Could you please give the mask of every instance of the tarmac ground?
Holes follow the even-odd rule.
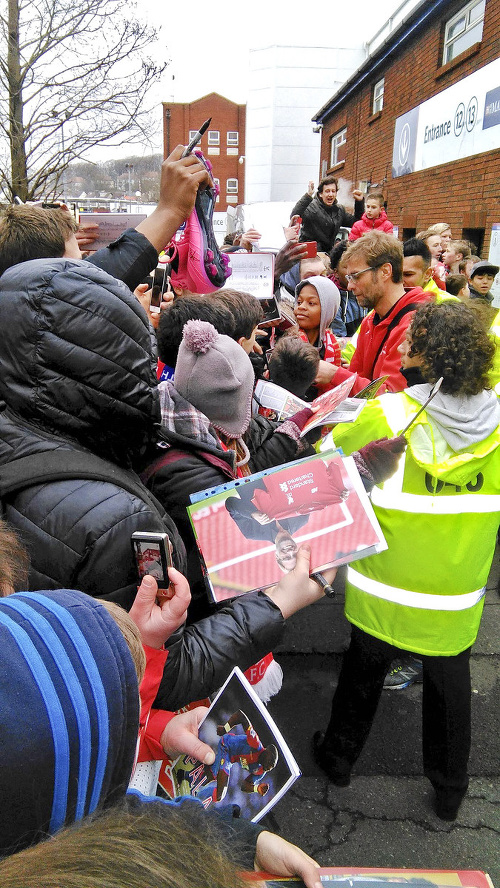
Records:
[[[433,789],[422,774],[421,741],[421,684],[415,684],[404,690],[384,691],[371,733],[353,772],[350,787],[339,788],[331,784],[313,760],[310,747],[313,732],[326,726],[343,652],[348,645],[350,627],[343,614],[343,575],[336,579],[337,598],[322,600],[290,619],[282,646],[274,653],[284,672],[283,688],[268,706],[296,759],[303,774],[273,810],[265,823],[314,857],[323,866],[357,866],[456,869],[478,869],[488,872],[496,888],[500,888],[500,656],[498,642],[500,635],[500,560],[498,548],[488,584],[481,629],[471,657],[472,691],[472,748],[469,770],[471,784],[454,823],[443,822],[432,812]]]

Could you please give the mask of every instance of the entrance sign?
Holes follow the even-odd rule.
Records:
[[[500,148],[500,58],[492,62],[396,119],[393,149],[392,178]]]

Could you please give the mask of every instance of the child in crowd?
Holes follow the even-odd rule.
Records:
[[[432,278],[440,290],[445,290],[446,270],[444,264],[441,260],[442,249],[441,242],[441,235],[429,227],[427,230],[419,232],[416,237],[424,242],[427,246],[431,254]]]
[[[225,289],[216,292],[213,297],[224,307],[229,310],[234,320],[234,330],[231,337],[237,341],[247,354],[253,353],[255,344],[258,325],[263,321],[264,313],[260,301],[249,293],[229,289]]]
[[[310,343],[305,341],[298,335],[291,333],[282,337],[275,346],[268,361],[270,381],[286,389],[298,397],[303,398],[306,392],[313,383],[318,371],[320,361],[318,350]]]
[[[386,212],[384,208],[384,197],[382,193],[373,193],[368,196],[365,201],[365,211],[360,220],[354,223],[349,234],[349,241],[354,241],[366,233],[373,230],[382,231],[389,234],[393,234],[393,225],[389,220]]]
[[[98,816],[104,809],[112,809],[128,820],[130,833],[140,837],[144,817],[155,816],[166,837],[172,833],[191,850],[198,835],[215,847],[228,848],[240,868],[255,868],[285,874],[295,873],[313,885],[314,863],[296,847],[248,822],[205,812],[201,804],[191,799],[171,804],[163,799],[145,799],[136,792],[127,792],[136,754],[139,719],[138,681],[145,664],[139,634],[131,619],[123,612],[119,626],[103,604],[78,591],[62,590],[40,591],[36,593],[19,593],[0,600],[1,677],[0,682],[2,757],[0,768],[0,845],[1,885],[132,885],[126,873],[120,883],[112,872],[104,879],[101,865],[94,881],[95,863],[102,864],[99,853],[81,855],[78,860],[67,850],[54,851],[67,826],[82,824],[88,815]],[[182,751],[187,734],[174,728],[187,724],[182,714],[169,720],[170,753],[173,757]],[[44,850],[51,866],[55,855],[61,866],[54,865],[54,878],[47,878],[42,859],[30,866],[35,849],[37,845],[43,858]],[[130,867],[137,876],[142,850],[122,836],[129,860],[136,856],[137,867]],[[191,734],[202,758],[214,755]],[[195,884],[220,884],[208,877],[204,868]],[[103,860],[107,860],[105,822],[101,827]],[[318,597],[316,583],[305,586],[311,601]],[[300,580],[307,580],[309,561],[306,553]],[[149,872],[132,884],[151,885],[149,868]],[[170,882],[170,873],[165,884],[182,883],[182,872]],[[9,860],[14,866],[14,876],[9,879]],[[136,644],[143,661],[135,657]],[[121,633],[127,623],[127,638]],[[73,844],[78,848],[78,830]],[[293,587],[283,598],[289,600]],[[128,642],[134,638],[134,652]]]
[[[251,405],[254,383],[253,369],[248,355],[234,339],[218,333],[213,325],[205,321],[191,320],[185,325],[176,365],[173,383],[168,381],[159,384],[163,446],[156,461],[143,473],[143,480],[175,521],[187,550],[187,575],[193,598],[188,614],[193,623],[211,612],[197,546],[186,509],[190,502],[190,495],[262,469],[281,464],[312,452],[310,445],[300,438],[300,431],[311,413],[308,409],[278,426],[261,416],[251,420]],[[269,673],[265,683],[263,666],[261,693],[265,696],[278,690]]]
[[[435,223],[429,226],[428,231],[433,233],[438,234],[441,240],[441,254],[445,251],[449,243],[452,239],[452,233],[450,225],[447,223]]]
[[[468,281],[467,277],[463,274],[449,274],[446,279],[446,289],[447,293],[457,297],[463,302],[465,302],[469,299],[470,293]]]
[[[494,298],[490,290],[499,271],[499,267],[486,260],[478,261],[473,267],[470,276],[470,299],[481,299],[490,306]]]
[[[470,258],[471,252],[469,244],[465,241],[461,240],[451,240],[443,253],[443,262],[448,273],[459,273],[459,263]]]
[[[304,341],[307,341],[317,348],[321,361],[339,366],[341,362],[341,356],[340,347],[330,326],[339,309],[340,303],[340,294],[338,289],[330,279],[322,276],[315,276],[299,283],[296,288],[294,313],[299,326],[299,332]],[[319,392],[309,390],[306,396],[314,398]],[[318,388],[318,382],[314,388]]]
[[[480,261],[480,257],[475,254],[471,254],[468,258],[463,260],[459,262],[458,273],[462,274],[466,276],[469,281],[472,270],[473,266]]]
[[[235,328],[235,322],[232,312],[212,296],[194,295],[178,297],[162,311],[157,330],[157,340],[159,356],[157,374],[159,381],[173,380],[178,351],[182,337],[182,331],[185,324],[188,320],[199,319],[212,323],[218,332],[234,338]]]

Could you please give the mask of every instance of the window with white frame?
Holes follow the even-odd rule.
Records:
[[[197,134],[197,131],[195,130],[190,130],[189,133],[188,141],[189,143],[194,139]]]
[[[211,146],[219,146],[220,142],[220,135],[219,131],[208,131],[208,145]]]
[[[382,111],[384,102],[384,92],[385,78],[383,77],[375,83],[373,90],[373,94],[372,113],[374,114],[380,111]]]
[[[485,6],[485,0],[474,0],[466,4],[462,9],[446,22],[442,63],[445,64],[476,43],[480,41],[482,37]]]
[[[239,133],[236,131],[228,131],[227,134],[227,146],[238,146],[239,142]]]
[[[346,126],[332,136],[331,143],[331,152],[330,163],[332,167],[345,159],[345,149],[347,132],[347,128]]]
[[[233,194],[238,192],[238,179],[236,178],[228,178],[226,184],[226,192],[229,194]]]

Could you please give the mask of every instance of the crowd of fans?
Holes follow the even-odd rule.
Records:
[[[325,587],[309,576],[309,549],[303,546],[277,586],[238,597],[217,608],[210,604],[197,545],[186,510],[193,493],[336,446],[353,455],[389,546],[387,550],[348,566],[345,613],[353,628],[326,729],[312,737],[313,756],[334,784],[346,786],[370,729],[382,690],[422,679],[424,771],[435,790],[435,813],[454,820],[467,789],[471,725],[469,655],[479,627],[485,586],[497,539],[500,490],[500,316],[490,292],[498,267],[474,254],[474,247],[439,222],[402,244],[395,236],[380,193],[353,192],[353,215],[337,202],[338,181],[330,175],[300,198],[284,228],[286,241],[275,257],[275,295],[282,319],[266,324],[257,298],[227,287],[209,295],[167,288],[159,312],[150,312],[150,275],[161,253],[195,209],[198,192],[212,187],[209,170],[195,153],[184,158],[180,147],[163,163],[160,202],[150,217],[106,248],[92,253],[93,229],[75,223],[67,209],[12,205],[0,218],[0,479],[4,521],[0,525],[0,631],[2,635],[2,777],[0,781],[0,881],[7,886],[58,885],[62,863],[69,886],[68,868],[81,873],[91,846],[100,838],[102,874],[93,873],[93,885],[113,874],[117,884],[140,885],[155,865],[171,881],[189,870],[193,884],[203,883],[196,861],[203,861],[214,885],[236,884],[235,865],[301,876],[308,888],[318,885],[314,860],[267,830],[235,818],[233,809],[208,815],[198,801],[146,800],[138,791],[158,763],[184,752],[211,766],[215,754],[197,738],[207,702],[238,664],[265,701],[281,687],[281,671],[273,656],[288,617],[322,597]],[[354,396],[375,380],[379,389],[354,423],[338,424],[322,439],[318,430],[301,436],[315,397],[349,378]],[[167,532],[172,545],[169,595],[158,599],[155,579],[146,576],[139,587],[130,540],[134,531]],[[257,377],[265,377],[303,399],[306,405],[282,423],[258,412],[253,394]],[[252,229],[236,239],[227,250],[258,250],[259,234]],[[414,424],[401,436],[439,379],[441,388]],[[197,836],[189,862],[180,849],[186,834]],[[255,518],[269,533],[266,515]],[[316,242],[315,258],[303,245]]]

